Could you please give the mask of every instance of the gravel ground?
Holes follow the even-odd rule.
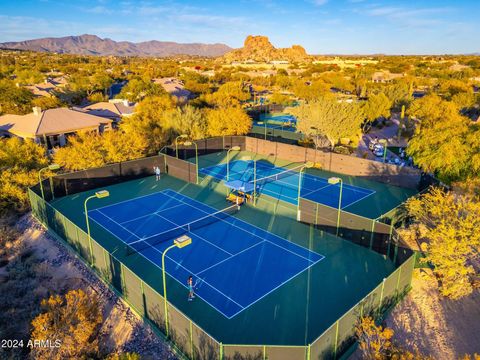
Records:
[[[85,264],[73,255],[41,226],[29,213],[22,217],[17,223],[17,228],[23,233],[22,237],[26,245],[32,247],[45,264],[45,268],[53,278],[52,280],[57,285],[58,291],[81,288],[97,293],[104,315],[104,323],[100,331],[100,348],[103,353],[113,353],[134,352],[140,354],[143,359],[159,359],[164,360],[177,359],[170,346],[157,337],[148,325],[144,324],[121,299],[102,282]]]

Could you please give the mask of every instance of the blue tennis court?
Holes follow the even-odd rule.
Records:
[[[298,202],[298,194],[299,172],[301,166],[291,169],[276,166],[270,163],[262,161],[256,161],[256,178],[257,192],[261,194],[265,194],[296,205]],[[332,207],[337,208],[339,202],[340,188],[339,184],[329,184],[327,179],[304,173],[302,176],[301,193],[301,197],[307,199]],[[251,160],[236,160],[230,162],[228,168],[228,180],[233,181],[238,180],[250,185],[253,189],[254,173],[254,162]],[[374,194],[375,191],[347,184],[343,184],[341,209],[343,209]],[[219,180],[227,181],[227,164],[223,163],[200,169],[199,171],[202,175],[211,176]]]
[[[233,317],[320,261],[325,257],[232,216],[233,211],[237,210],[236,205],[220,211],[172,190],[165,190],[160,192],[95,209],[88,212],[90,218],[125,243],[130,250],[138,251],[141,255],[160,268],[162,253],[178,237],[185,234],[191,237],[192,244],[181,249],[174,248],[167,253],[165,267],[167,273],[185,287],[189,275],[193,276],[196,287],[196,296],[202,299],[228,318]]]

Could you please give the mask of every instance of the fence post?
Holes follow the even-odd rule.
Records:
[[[336,325],[335,339],[334,352],[334,359],[336,359],[338,343],[338,339],[339,325],[339,320],[337,320]]]
[[[311,344],[309,344],[307,348],[306,360],[310,360],[311,358]]]
[[[190,319],[189,323],[190,331],[190,339],[191,355],[191,359],[194,360],[194,354],[193,339],[193,335],[192,322]]]
[[[381,294],[379,306],[379,310],[381,309],[383,301],[384,292],[384,288],[386,279],[384,278],[383,277],[381,292]]]
[[[266,360],[266,347],[264,344],[263,349],[263,360]]]
[[[219,343],[220,347],[219,360],[223,360],[223,343],[221,342]]]
[[[374,233],[375,227],[375,221],[377,220],[373,219],[372,222],[371,233],[369,249],[371,250],[373,246]]]
[[[399,269],[397,281],[396,288],[396,292],[398,292],[398,291],[400,280],[401,275],[403,266],[400,266]]]

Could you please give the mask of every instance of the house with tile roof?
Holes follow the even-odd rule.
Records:
[[[120,118],[131,116],[135,111],[136,103],[131,103],[127,100],[117,99],[113,99],[106,102],[101,102],[88,105],[78,109],[77,110],[84,112],[88,114],[105,118],[110,119],[116,123],[122,119]]]
[[[92,115],[66,108],[62,108],[50,109],[43,111],[38,107],[34,107],[32,113],[25,115],[17,115],[7,114],[0,117],[0,134],[4,136],[16,136],[25,139],[31,139],[38,143],[43,144],[49,149],[59,146],[64,146],[68,141],[68,137],[76,133],[86,131],[101,133],[112,128],[112,120],[97,116]]]

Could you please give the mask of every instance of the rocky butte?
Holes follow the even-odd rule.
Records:
[[[310,57],[302,46],[298,45],[294,45],[290,48],[280,48],[278,49],[274,47],[266,36],[257,36],[249,35],[245,40],[243,48],[233,50],[225,54],[222,58],[223,62],[230,63],[239,61],[242,62],[252,60],[256,62],[286,61],[293,62],[301,62],[309,59]]]

